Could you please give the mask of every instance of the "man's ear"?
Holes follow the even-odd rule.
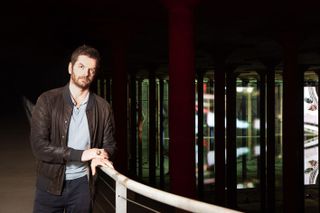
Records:
[[[69,74],[73,73],[72,72],[72,64],[73,63],[69,62],[68,69]]]

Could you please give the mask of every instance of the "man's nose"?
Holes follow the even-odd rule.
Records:
[[[88,76],[90,73],[90,69],[89,68],[85,68],[84,71],[84,76]]]

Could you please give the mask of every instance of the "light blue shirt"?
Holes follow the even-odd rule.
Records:
[[[78,108],[74,106],[69,126],[68,135],[68,147],[78,150],[85,150],[90,148],[90,136],[87,118],[86,113],[86,109],[89,97],[89,93],[87,96]],[[65,180],[72,180],[88,175],[89,170],[87,162],[68,162],[66,165],[66,175]]]

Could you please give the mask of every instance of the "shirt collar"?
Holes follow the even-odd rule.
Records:
[[[82,104],[81,102],[79,106],[81,106],[87,104],[89,99],[90,93],[89,91],[88,93],[82,102]],[[75,107],[76,103],[74,99],[71,94],[71,91],[70,93],[70,97],[72,102]]]

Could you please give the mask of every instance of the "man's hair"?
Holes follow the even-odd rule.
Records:
[[[101,57],[100,59],[100,54],[97,49],[94,48],[88,45],[83,45],[81,46],[80,46],[74,50],[71,56],[71,64],[74,65],[80,55],[84,55],[96,60],[96,68],[98,71],[100,67],[100,63]]]

